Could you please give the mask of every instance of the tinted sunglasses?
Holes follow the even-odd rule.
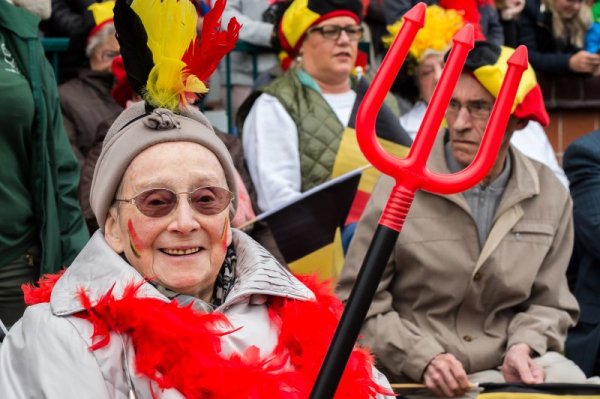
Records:
[[[129,199],[114,199],[118,202],[125,202],[135,205],[140,212],[146,216],[155,218],[169,215],[177,206],[180,194],[186,194],[190,206],[196,211],[204,215],[215,215],[223,211],[229,206],[233,199],[233,193],[227,189],[220,187],[207,186],[197,188],[190,192],[184,192],[176,193],[171,190],[163,188],[155,188],[144,191]]]

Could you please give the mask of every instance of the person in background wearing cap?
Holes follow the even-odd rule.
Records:
[[[119,55],[119,44],[115,35],[115,28],[112,19],[112,10],[114,6],[114,1],[100,3],[96,3],[90,6],[98,24],[93,28],[88,37],[86,55],[89,61],[88,67],[80,70],[77,77],[59,86],[59,95],[64,124],[72,146],[82,168],[88,152],[95,142],[99,125],[109,117],[119,113],[123,108],[115,102],[111,95],[114,80],[111,70],[111,65],[114,58]]]
[[[77,200],[77,186],[79,179],[79,170],[62,124],[54,75],[39,40],[37,29],[40,17],[47,18],[50,12],[50,1],[13,1],[0,0],[0,105],[0,234],[0,320],[9,327],[20,318],[25,309],[21,284],[36,280],[41,273],[55,272],[71,262],[89,238]]]
[[[371,347],[382,370],[392,382],[423,382],[431,392],[416,393],[414,397],[442,396],[447,397],[475,397],[475,390],[468,393],[471,383],[490,382],[585,382],[585,376],[576,365],[562,356],[567,328],[575,324],[579,313],[577,302],[568,289],[565,273],[573,245],[572,204],[568,193],[547,167],[523,155],[509,144],[514,131],[524,127],[528,120],[547,122],[542,96],[532,71],[528,70],[524,74],[498,156],[490,172],[480,184],[461,194],[441,195],[418,191],[387,266],[362,330],[362,343]],[[428,163],[429,169],[445,174],[457,172],[471,163],[477,151],[506,69],[505,62],[514,50],[477,41],[460,76],[446,112],[447,127],[440,132]],[[350,246],[339,281],[338,294],[343,301],[347,299],[393,185],[393,179],[384,176],[376,187]]]
[[[400,123],[414,140],[423,119],[428,104],[442,72],[444,64],[444,55],[450,48],[455,33],[464,26],[464,20],[458,11],[452,9],[446,10],[436,5],[427,6],[424,27],[419,31],[415,40],[411,46],[408,59],[409,65],[408,72],[413,74],[418,88],[419,98],[411,110],[400,117]],[[526,155],[548,166],[568,190],[568,181],[563,170],[558,163],[555,154],[542,125],[537,121],[529,121],[525,127],[515,132],[511,140],[514,147]],[[383,38],[385,46],[389,47],[402,26],[402,20],[392,25],[388,26],[389,36]]]
[[[360,24],[362,15],[362,2],[358,0],[347,1],[337,0],[316,1],[310,0],[294,0],[284,13],[279,24],[279,39],[287,56],[283,60],[284,69],[294,58],[294,65],[281,76],[250,97],[240,109],[237,118],[243,122],[242,139],[249,170],[257,190],[259,207],[264,211],[274,208],[298,196],[303,192],[328,180],[331,176],[343,136],[353,127],[356,110],[368,83],[354,75],[359,42],[364,31]],[[397,116],[385,105],[378,116],[378,134],[393,142],[408,146],[412,142],[399,125]]]
[[[319,282],[313,277],[296,278],[250,237],[230,225],[238,204],[237,178],[233,162],[225,144],[218,138],[206,117],[191,103],[194,96],[207,90],[194,71],[208,77],[212,71],[195,69],[197,58],[174,63],[189,46],[197,45],[195,29],[197,15],[191,3],[182,1],[116,0],[115,21],[125,67],[135,92],[143,78],[144,100],[125,108],[107,133],[95,170],[90,193],[90,203],[101,229],[95,233],[72,264],[61,274],[47,275],[40,279],[39,288],[23,288],[30,306],[0,347],[0,397],[13,399],[46,397],[63,399],[96,398],[204,398],[227,399],[308,397],[342,310],[342,303],[334,296],[328,284]],[[340,397],[371,399],[390,392],[384,377],[373,368],[370,355],[363,349],[354,349],[338,390]],[[180,37],[180,52],[161,53],[164,43],[140,43],[141,33],[164,40]],[[204,47],[208,54],[223,42],[235,44],[235,26]],[[130,69],[150,60],[156,62],[147,76],[133,75]],[[140,61],[138,48],[148,46],[147,58]],[[220,57],[205,60],[216,68]],[[204,20],[219,21],[219,13]]]

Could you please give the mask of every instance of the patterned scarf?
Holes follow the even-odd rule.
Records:
[[[185,294],[181,294],[159,285],[155,282],[149,281],[157,290],[171,300],[176,300],[182,308],[191,304],[192,308],[204,312],[209,313],[213,311],[224,302],[232,287],[235,280],[235,273],[237,261],[237,257],[232,244],[227,249],[225,258],[215,282],[211,303],[209,304],[199,298]]]

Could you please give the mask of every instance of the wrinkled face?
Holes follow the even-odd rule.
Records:
[[[226,250],[232,239],[229,223],[229,207],[214,215],[203,215],[190,206],[187,195],[179,194],[177,206],[168,215],[160,217],[151,217],[143,215],[133,203],[117,202],[110,210],[105,226],[105,237],[112,249],[119,253],[123,253],[130,264],[146,278],[152,278],[159,284],[174,291],[210,300],[215,281],[226,254]],[[140,153],[130,164],[123,177],[117,198],[129,199],[146,190],[153,188],[167,188],[176,193],[190,192],[199,187],[208,186],[227,187],[224,171],[215,155],[199,144],[187,142],[172,142],[155,145]]]
[[[474,159],[484,134],[495,99],[470,73],[461,73],[446,113],[446,120],[448,125],[449,139],[453,155],[456,161],[464,167],[468,166]],[[508,121],[504,134],[500,149],[491,173],[498,172],[502,170],[508,151],[510,140],[514,131],[525,127],[528,121],[511,116]]]
[[[485,106],[491,108],[494,102],[493,96],[470,74],[462,73],[459,78],[450,103],[462,104],[457,112],[451,112],[451,106],[446,113],[451,146],[454,157],[459,164],[466,166],[470,164],[474,158],[477,152],[487,124],[489,117],[481,118],[476,117],[465,105],[469,104],[472,110],[476,104],[480,107]]]
[[[341,31],[337,39],[325,37],[320,31],[312,31],[308,30],[300,50],[302,57],[302,64],[305,71],[318,81],[334,84],[340,81],[347,80],[355,64],[358,46],[358,40],[350,38],[345,31]],[[339,16],[322,21],[317,27],[323,27],[326,29],[331,26],[352,27],[359,28],[354,19],[347,16]]]
[[[114,58],[120,54],[120,47],[115,35],[113,34],[106,38],[106,40],[97,46],[90,58],[90,66],[92,70],[98,71],[111,72],[111,65]]]
[[[436,85],[441,75],[444,63],[443,55],[434,53],[426,56],[418,65],[416,70],[417,80],[417,84],[419,88],[419,92],[422,100],[429,103]]]
[[[568,20],[576,17],[582,5],[583,0],[555,0],[554,3],[555,10],[562,19]]]

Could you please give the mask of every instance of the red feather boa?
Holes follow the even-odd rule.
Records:
[[[272,296],[269,309],[271,319],[280,329],[279,341],[273,353],[266,357],[259,357],[258,348],[252,346],[244,353],[223,357],[220,353],[220,337],[233,331],[225,315],[217,313],[206,314],[151,298],[139,298],[135,296],[138,286],[127,286],[122,299],[116,300],[110,290],[93,307],[84,291],[80,291],[80,299],[86,310],[77,315],[93,323],[94,329],[92,350],[106,346],[110,340],[110,332],[126,333],[131,337],[136,353],[135,363],[137,372],[156,382],[160,388],[175,388],[187,398],[229,398],[233,399],[266,398],[305,399],[309,395],[342,312],[342,303],[332,295],[329,284],[319,282],[313,277],[300,278],[316,295],[317,301],[301,301]],[[376,384],[372,378],[372,358],[366,350],[356,348],[352,353],[337,391],[336,398],[372,398],[378,393],[394,395]],[[27,304],[49,302],[51,290],[59,275],[41,277],[40,288],[24,287]]]

